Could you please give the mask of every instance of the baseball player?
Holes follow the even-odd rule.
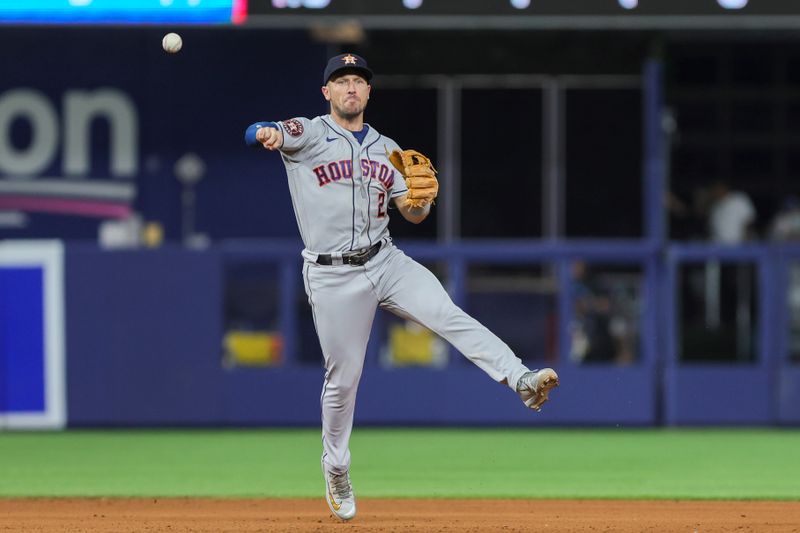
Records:
[[[521,397],[526,406],[538,411],[548,398],[549,390],[558,385],[558,375],[550,368],[531,372],[502,340],[454,304],[435,276],[395,247],[387,229],[391,205],[408,221],[419,224],[427,217],[439,188],[434,169],[428,158],[412,150],[402,151],[396,143],[364,122],[364,111],[370,96],[372,72],[362,57],[349,53],[332,57],[324,68],[322,94],[330,104],[330,114],[313,118],[294,118],[277,122],[256,122],[247,128],[244,139],[248,145],[280,152],[286,170],[294,211],[304,245],[302,275],[324,359],[325,373],[321,396],[323,449],[322,464],[326,486],[326,500],[333,514],[344,521],[356,515],[356,503],[349,475],[351,460],[349,446],[357,390],[374,315],[378,306],[415,321],[446,339],[494,380],[506,384]]]

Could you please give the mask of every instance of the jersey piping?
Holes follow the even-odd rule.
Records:
[[[356,163],[352,145],[346,137],[335,129],[323,118],[320,120],[331,130],[347,142],[351,152],[351,162],[353,166],[353,179],[351,179],[351,186],[352,196],[351,200],[352,204],[351,237],[350,251],[354,249],[355,237],[355,219],[356,211],[355,188],[355,177]]]

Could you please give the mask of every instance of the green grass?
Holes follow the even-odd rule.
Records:
[[[800,499],[800,431],[771,429],[735,430],[689,430],[411,429],[356,429],[351,444],[353,462],[351,474],[359,497],[664,498]],[[319,462],[321,442],[319,430],[237,430],[203,431],[114,430],[41,433],[0,433],[0,496],[138,496],[319,497],[322,485]]]

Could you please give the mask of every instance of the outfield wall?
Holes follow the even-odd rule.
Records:
[[[409,243],[402,248],[423,263],[446,263],[442,276],[454,300],[471,312],[478,311],[466,286],[466,272],[470,263],[549,264],[558,277],[554,329],[534,311],[520,323],[530,323],[528,338],[556,337],[555,359],[549,361],[538,354],[520,354],[532,366],[555,365],[563,379],[549,407],[534,420],[509,390],[495,383],[453,351],[442,368],[386,367],[381,354],[383,319],[376,320],[359,395],[356,419],[361,424],[451,424],[492,425],[519,424],[594,425],[793,424],[800,420],[798,368],[788,360],[787,266],[800,257],[800,249],[781,247],[714,248],[673,245],[663,254],[635,242],[571,243],[514,242],[438,246]],[[0,316],[4,316],[0,348],[0,420],[5,427],[177,425],[317,425],[319,418],[319,395],[323,374],[320,363],[307,353],[319,349],[314,333],[306,326],[310,312],[303,298],[297,242],[263,242],[257,244],[225,243],[200,252],[179,248],[109,252],[85,244],[39,243],[4,244],[0,251]],[[678,360],[675,269],[679,264],[711,257],[720,260],[755,263],[758,283],[756,361],[747,363],[687,364]],[[569,326],[573,317],[570,263],[578,258],[594,263],[641,264],[643,279],[639,357],[633,365],[579,364],[569,357]],[[282,340],[281,357],[271,366],[232,365],[224,359],[223,341],[226,330],[226,273],[245,264],[274,274],[275,329]],[[501,323],[520,319],[501,306],[481,311]]]

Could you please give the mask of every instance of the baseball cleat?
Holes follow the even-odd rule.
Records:
[[[546,368],[539,370],[525,373],[520,379],[517,385],[517,391],[526,406],[538,412],[541,411],[541,406],[548,401],[549,391],[559,385],[559,380],[558,376],[554,370],[550,368]]]
[[[356,513],[356,504],[348,472],[341,474],[337,474],[324,472],[326,483],[326,501],[332,513],[340,519],[346,521],[352,519]]]

